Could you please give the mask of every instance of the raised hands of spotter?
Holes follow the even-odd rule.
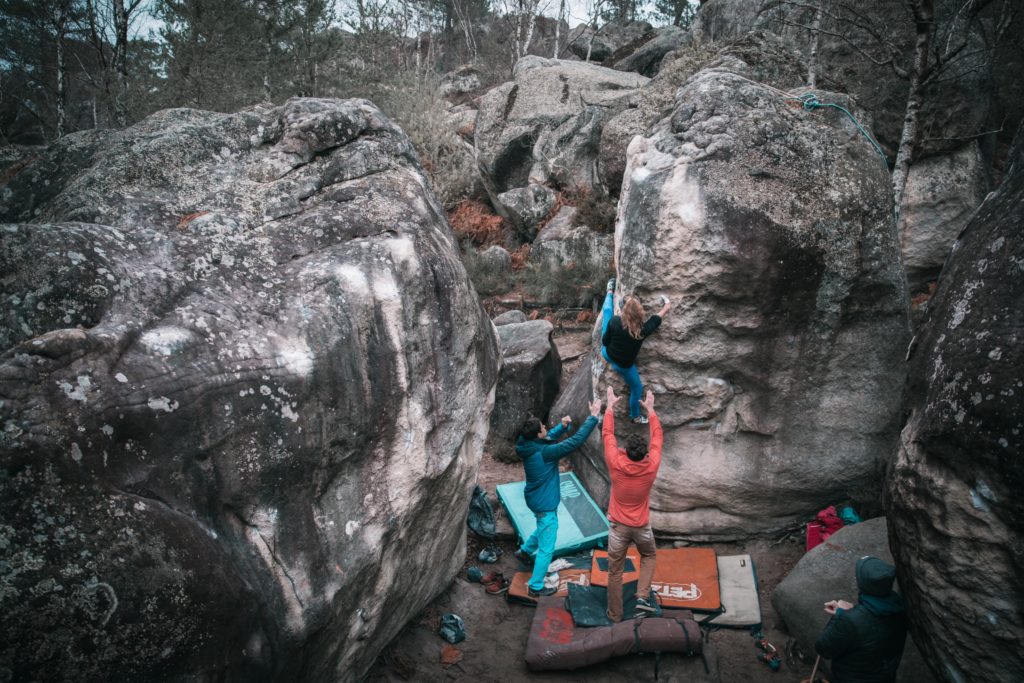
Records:
[[[654,409],[654,395],[652,391],[648,389],[645,399],[640,402],[640,404],[648,414],[652,413]]]
[[[607,387],[606,397],[607,409],[613,409],[617,403],[621,400],[621,397],[615,395],[613,388],[610,386]]]
[[[590,412],[593,417],[600,417],[601,409],[601,400],[597,399],[589,403]]]

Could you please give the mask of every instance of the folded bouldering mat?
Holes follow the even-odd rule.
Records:
[[[609,527],[604,515],[573,473],[560,473],[560,489],[561,499],[557,512],[559,525],[554,551],[555,557],[594,547],[606,541]],[[508,513],[511,522],[521,541],[525,541],[536,528],[536,519],[533,512],[528,509],[524,496],[525,481],[496,485],[497,496]]]
[[[558,571],[559,583],[557,592],[553,595],[560,598],[568,596],[568,588],[569,584],[588,585],[590,577],[590,569],[569,568]],[[529,603],[536,603],[537,599],[529,596],[529,590],[528,583],[533,573],[526,571],[521,571],[514,575],[507,594],[509,600],[519,601]]]
[[[670,549],[658,549],[655,570],[652,580],[652,586],[662,606],[683,608],[705,612],[715,612],[721,610],[721,601],[719,587],[718,564],[714,550],[709,548],[674,548]],[[597,586],[607,586],[608,557],[606,551],[598,550],[594,552],[590,583]],[[639,576],[640,554],[634,547],[629,547],[622,582],[636,581]],[[635,569],[630,571],[631,561]]]
[[[702,654],[702,641],[700,629],[696,622],[685,613],[675,614],[674,618],[662,617],[648,617],[641,619],[629,619],[614,625],[585,628],[575,626],[572,616],[563,606],[563,600],[554,595],[540,598],[530,630],[526,652],[526,666],[533,671],[556,670],[571,670],[605,661],[613,657],[636,653],[651,653],[674,652],[692,656]]]
[[[761,621],[761,612],[759,603],[756,573],[751,557],[746,555],[720,556],[717,559],[721,600],[724,612],[713,619],[712,624],[717,626],[744,627],[759,625]]]

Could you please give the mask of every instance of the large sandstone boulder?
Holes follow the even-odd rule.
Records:
[[[840,529],[825,542],[808,552],[772,592],[772,604],[805,655],[814,656],[814,644],[831,617],[824,612],[824,602],[835,599],[843,599],[856,604],[858,591],[855,575],[855,565],[860,558],[867,555],[877,557],[891,564],[893,560],[890,552],[885,518],[880,517]],[[909,635],[896,679],[900,683],[928,683],[935,680],[922,658],[912,639]],[[898,583],[894,589],[900,590]]]
[[[667,26],[656,30],[651,37],[626,55],[614,62],[613,68],[624,71],[634,71],[649,77],[655,76],[658,72],[663,59],[669,52],[690,42],[690,34],[684,29],[674,26]]]
[[[574,225],[577,208],[565,204],[545,226],[531,246],[530,253],[531,262],[539,264],[543,263],[552,268],[579,268],[603,271],[602,274],[610,274],[612,270],[614,239],[613,235],[594,232],[588,226]]]
[[[123,131],[86,131],[66,137],[14,176],[0,195],[0,282],[5,308],[0,345],[0,680],[358,680],[398,629],[446,586],[462,564],[465,514],[487,430],[498,362],[496,337],[467,277],[449,227],[406,136],[368,101],[298,99],[228,115],[183,109],[162,111]]]
[[[900,581],[915,617],[914,636],[938,676],[944,681],[1020,681],[1024,676],[1024,544],[1024,504],[1020,495],[1024,476],[1024,385],[1022,381],[1024,302],[1024,134],[1019,133],[1013,165],[1002,186],[983,203],[965,229],[942,272],[912,354],[907,391],[908,418],[901,437],[897,459],[889,480],[888,517]]]
[[[762,30],[755,30],[740,37],[713,44],[686,45],[665,56],[658,72],[640,91],[631,103],[636,105],[619,112],[602,126],[599,159],[600,178],[612,194],[619,194],[626,163],[626,150],[633,137],[646,134],[650,126],[661,119],[672,109],[676,92],[692,76],[703,68],[724,65],[750,79],[783,89],[794,88],[802,83],[806,70],[797,53],[775,35]]]
[[[904,263],[911,291],[918,290],[937,277],[952,246],[973,212],[981,203],[988,191],[986,169],[977,144],[973,142],[951,154],[925,159],[911,166],[904,194],[899,225]]]
[[[567,37],[567,47],[570,52],[581,59],[586,59],[589,51],[589,57],[591,62],[603,62],[620,49],[635,42],[650,34],[652,28],[650,24],[644,21],[616,22],[612,21],[604,24],[597,29],[587,24],[580,24],[572,30]]]
[[[502,364],[495,397],[494,409],[491,414],[490,451],[501,460],[515,461],[514,442],[525,419],[531,415],[545,419],[558,392],[561,370],[561,360],[553,340],[553,325],[545,320],[532,320],[524,322],[504,324],[496,328],[501,348]]]
[[[795,109],[777,92],[723,66],[701,70],[678,91],[674,112],[631,144],[615,236],[619,296],[632,291],[650,306],[664,293],[677,303],[658,333],[646,341],[639,358],[641,376],[657,396],[657,408],[665,427],[665,456],[651,498],[653,527],[663,535],[701,539],[735,538],[784,529],[820,510],[824,502],[853,495],[878,496],[880,467],[890,458],[897,434],[903,359],[909,337],[906,289],[893,217],[887,168],[861,133],[841,113]],[[577,471],[600,500],[608,495],[604,472],[584,464]],[[599,362],[592,384],[599,392],[607,380]],[[854,106],[844,95],[829,93],[828,98]]]
[[[617,71],[592,64],[528,56],[518,61],[514,70],[514,79],[491,90],[481,98],[475,134],[475,144],[481,174],[496,210],[509,221],[519,220],[502,202],[501,193],[533,184],[549,184],[558,188],[576,187],[603,192],[603,186],[596,171],[602,123],[626,106],[631,95],[649,79],[637,74]]]

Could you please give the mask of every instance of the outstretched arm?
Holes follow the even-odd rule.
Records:
[[[649,451],[648,456],[653,467],[657,469],[660,465],[663,446],[663,431],[658,417],[654,410],[654,395],[652,391],[648,390],[645,400],[641,402],[641,406],[647,412],[649,420]]]
[[[617,440],[616,442],[613,407],[621,400],[621,397],[616,396],[612,387],[608,386],[606,396],[606,407],[602,429],[602,436],[604,447],[604,453],[606,462],[609,466],[618,453]]]
[[[545,446],[540,453],[545,461],[557,460],[569,454],[581,446],[586,440],[597,424],[597,417],[600,413],[600,401],[595,401],[590,404],[591,414],[576,433],[572,436],[558,443]]]

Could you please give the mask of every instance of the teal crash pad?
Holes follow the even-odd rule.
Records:
[[[554,552],[555,557],[572,554],[578,551],[606,544],[609,528],[605,515],[590,496],[572,472],[560,473],[560,488],[561,500],[557,511],[559,523]],[[513,526],[519,536],[521,544],[536,530],[536,520],[533,512],[528,509],[524,496],[525,480],[496,486],[497,496],[506,510]]]

